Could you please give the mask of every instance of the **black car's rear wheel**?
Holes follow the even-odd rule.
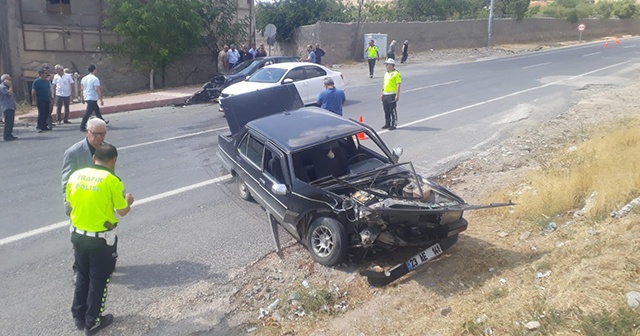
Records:
[[[237,184],[240,196],[243,200],[249,201],[253,199],[248,188],[246,184],[242,179],[242,178],[237,175],[236,175],[235,179]]]
[[[341,262],[344,258],[346,254],[348,246],[348,242],[344,227],[340,222],[335,219],[327,217],[321,217],[313,221],[309,228],[306,239],[307,247],[313,259],[320,264],[327,266],[332,266]]]

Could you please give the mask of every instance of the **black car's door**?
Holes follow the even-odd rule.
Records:
[[[269,199],[269,203],[271,207],[270,212],[280,223],[284,223],[286,213],[290,199],[290,185],[291,187],[290,175],[287,169],[286,156],[281,151],[271,144],[267,142],[265,149],[264,155],[262,175],[258,180],[265,192],[265,197]],[[288,231],[291,228],[287,227]]]

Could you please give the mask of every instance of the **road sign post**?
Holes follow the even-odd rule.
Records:
[[[579,32],[579,42],[581,42],[582,38],[582,32],[586,29],[586,25],[582,23],[580,24],[579,24],[577,28],[578,28]]]
[[[269,56],[271,56],[271,48],[275,43],[275,37],[277,30],[276,26],[272,24],[267,24],[264,29],[264,34],[263,34],[267,39],[267,43],[269,46]]]

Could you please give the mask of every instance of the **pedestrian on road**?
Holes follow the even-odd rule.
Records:
[[[315,49],[316,63],[318,64],[322,64],[322,58],[325,54],[325,52],[324,50],[320,48],[320,44],[316,42]]]
[[[228,72],[229,68],[228,55],[227,53],[229,49],[228,45],[224,45],[222,50],[219,52],[218,57],[218,72],[225,74]]]
[[[392,40],[392,41],[389,46],[387,54],[387,58],[394,59],[395,61],[395,56],[396,42],[397,44],[396,40]]]
[[[96,75],[97,71],[95,65],[92,64],[88,66],[89,74],[83,77],[81,81],[81,89],[83,93],[81,102],[87,104],[86,110],[81,123],[80,128],[81,132],[86,132],[86,124],[91,114],[95,112],[97,118],[104,120],[100,112],[100,109],[98,105],[98,99],[100,102],[100,106],[104,105],[101,89],[100,81]],[[104,122],[108,124],[108,120]]]
[[[367,53],[369,70],[369,78],[373,78],[376,61],[380,59],[379,54],[378,48],[375,44],[375,40],[370,40],[369,43],[368,47],[365,49],[365,53]]]
[[[310,43],[308,46],[307,44],[307,49],[308,55],[306,60],[307,62],[316,63],[317,58],[313,47]]]
[[[249,48],[249,52],[252,56],[252,58],[255,58],[256,56],[257,51],[256,48],[255,44],[252,44],[250,50]]]
[[[12,141],[18,139],[18,138],[12,135],[14,124],[16,105],[11,77],[9,74],[3,74],[0,78],[0,115],[4,115],[4,126],[3,137],[5,141]]]
[[[71,99],[72,93],[71,86],[74,82],[74,81],[71,75],[64,72],[64,67],[58,63],[54,68],[56,73],[53,79],[53,86],[55,95],[55,99],[57,108],[57,123],[60,124],[64,121],[65,124],[70,124],[68,119],[69,115],[69,106]],[[60,117],[63,104],[65,109],[64,120]]]
[[[385,115],[385,124],[382,128],[384,129],[395,130],[397,125],[397,112],[396,107],[400,97],[401,76],[397,69],[395,69],[395,60],[390,58],[384,62],[387,72],[385,73],[381,98]]]
[[[335,113],[342,116],[343,112],[342,107],[346,101],[346,97],[344,91],[336,88],[334,82],[331,78],[326,77],[323,82],[326,89],[320,93],[317,100],[317,104],[322,108]]]
[[[47,79],[48,75],[47,70],[41,68],[38,72],[39,78],[35,79],[32,85],[31,95],[32,97],[32,105],[37,105],[38,113],[37,126],[38,134],[52,129],[47,126],[47,115],[50,115],[51,97],[51,82]]]
[[[407,59],[408,55],[408,50],[409,44],[408,40],[405,40],[402,47],[402,56],[401,63],[405,63]]]
[[[93,335],[113,323],[113,315],[109,314],[103,315],[107,293],[107,285],[114,270],[117,258],[117,239],[116,230],[118,222],[115,212],[122,216],[127,215],[134,200],[132,195],[124,192],[125,188],[121,180],[114,174],[117,158],[117,148],[108,144],[104,144],[95,150],[93,166],[78,170],[70,176],[66,189],[66,195],[71,207],[71,241],[73,245],[75,263],[78,267],[78,280],[75,287],[73,302],[71,310],[77,330],[85,330],[86,335]]]
[[[237,65],[239,63],[240,59],[240,54],[238,50],[236,48],[235,44],[231,44],[230,47],[229,52],[228,50],[227,54],[229,65],[229,69],[231,69]]]
[[[62,170],[62,191],[65,209],[65,214],[69,216],[71,210],[66,198],[66,186],[70,176],[77,170],[89,167],[93,165],[93,156],[95,152],[104,142],[107,132],[106,124],[103,120],[96,118],[92,118],[87,123],[86,137],[70,147],[64,152]],[[73,284],[77,283],[77,265],[74,263],[72,267],[73,273]]]
[[[243,51],[244,53],[242,57],[242,61],[250,60],[254,58],[254,55],[250,51],[246,45],[243,45]]]

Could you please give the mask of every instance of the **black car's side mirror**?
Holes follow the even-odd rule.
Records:
[[[287,194],[288,192],[287,188],[285,184],[273,184],[271,188],[272,192],[276,195],[280,195],[282,196]]]

